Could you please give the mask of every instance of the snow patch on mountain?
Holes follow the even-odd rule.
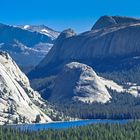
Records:
[[[21,26],[17,26],[23,29],[28,30],[32,32],[38,32],[45,35],[49,37],[53,40],[57,38],[59,36],[60,32],[56,31],[55,31],[52,29],[44,25],[19,25]]]
[[[26,25],[22,28],[27,29],[31,27],[28,25]]]

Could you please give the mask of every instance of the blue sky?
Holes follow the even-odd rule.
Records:
[[[77,31],[78,32],[82,32],[90,29],[98,18],[103,15],[116,15],[129,16],[140,17],[140,1],[138,0],[0,0],[0,21],[1,23],[12,24],[44,24],[57,30],[62,30],[70,27]]]

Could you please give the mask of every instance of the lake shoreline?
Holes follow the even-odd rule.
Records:
[[[76,127],[84,126],[94,124],[127,124],[127,123],[135,120],[130,119],[132,120],[109,120],[105,119],[107,120],[103,119],[105,120],[97,119],[90,119],[92,120],[87,119],[89,120],[85,120],[69,121],[59,121],[55,122],[43,123],[25,124],[19,124],[7,125],[4,127],[8,127],[20,130],[21,131],[38,131],[42,130],[55,129],[66,129]]]

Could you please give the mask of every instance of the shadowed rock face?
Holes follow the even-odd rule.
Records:
[[[63,70],[59,73],[55,82],[55,85],[52,91],[51,97],[50,98],[50,102],[51,100],[54,102],[59,102],[67,99],[68,100],[78,100],[84,102],[91,102],[89,103],[95,102],[99,102],[104,103],[110,100],[111,97],[108,92],[104,84],[104,81],[99,77],[96,74],[91,67],[87,66],[87,65],[75,62],[73,62],[64,66]]]
[[[111,61],[111,65],[112,65],[117,61],[120,59],[130,57],[138,56],[140,53],[140,26],[139,19],[130,18],[122,17],[104,17],[98,20],[96,26],[98,22],[98,27],[93,27],[93,29],[100,28],[102,29],[94,30],[92,30],[81,34],[72,36],[68,38],[64,38],[64,39],[60,41],[58,40],[54,46],[44,60],[29,74],[30,78],[45,76],[52,74],[56,74],[62,68],[64,64],[74,61],[75,61],[87,64],[93,67],[96,65],[96,60],[106,60],[105,64],[106,63],[108,63],[108,60]],[[103,23],[104,23],[105,21],[105,23],[106,28],[102,28]],[[114,26],[111,25],[113,24]]]

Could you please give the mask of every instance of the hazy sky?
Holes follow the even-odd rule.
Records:
[[[103,15],[116,15],[129,16],[140,17],[140,0],[0,0],[0,21],[1,23],[12,24],[44,24],[57,30],[63,30],[63,29],[71,27],[72,28],[78,32],[82,32],[90,29],[98,18]]]

